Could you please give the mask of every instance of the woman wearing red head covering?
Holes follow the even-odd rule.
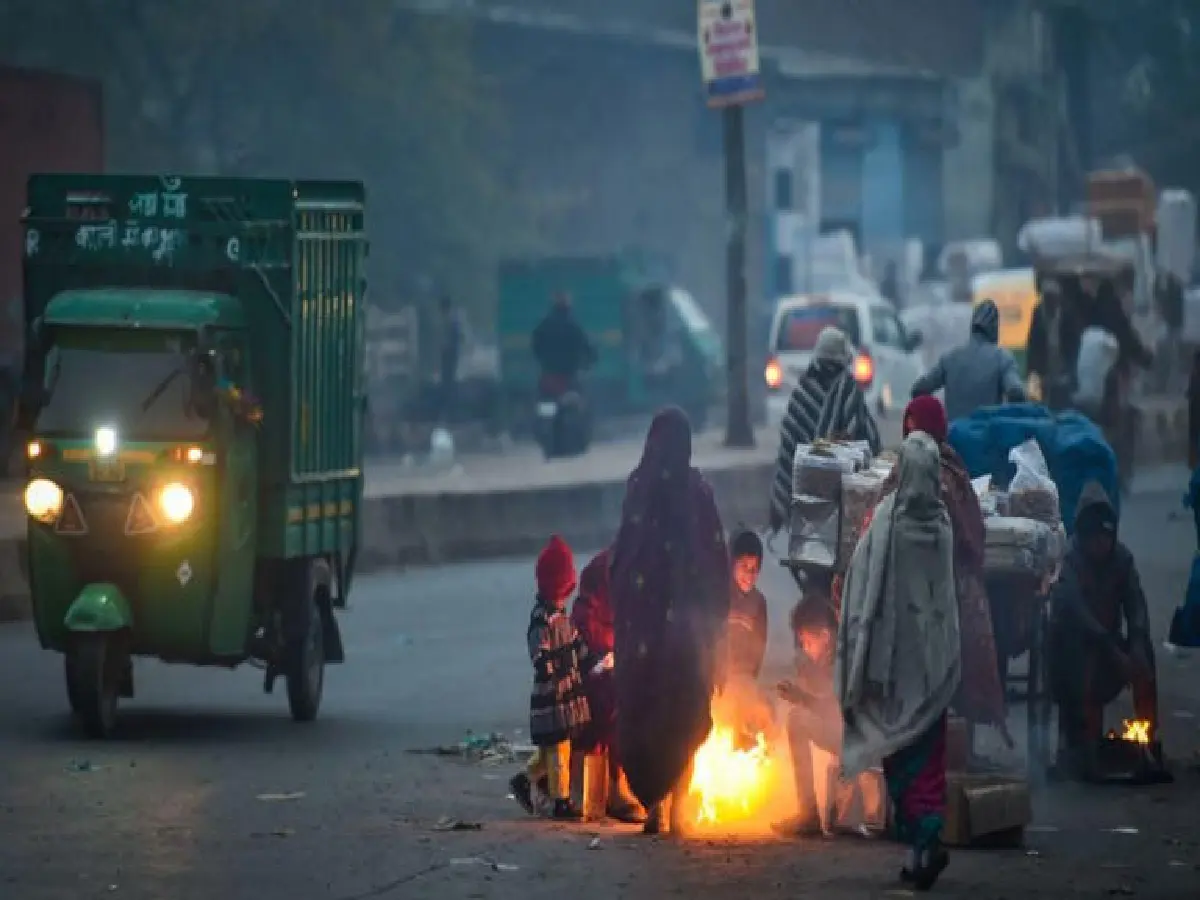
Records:
[[[722,526],[710,487],[691,463],[691,429],[685,414],[675,407],[659,412],[650,427],[641,461],[628,481],[621,525],[614,545],[611,570],[615,625],[618,748],[632,791],[651,813],[645,829],[652,834],[662,827],[662,800],[686,800],[690,762],[711,729],[710,704],[715,685],[718,649],[729,613],[730,568]],[[681,802],[671,804],[670,825],[676,829],[686,826]]]
[[[573,742],[573,750],[583,753],[607,752],[609,774],[608,815],[616,820],[633,824],[642,824],[647,816],[633,796],[620,766],[616,743],[617,704],[613,671],[606,669],[596,673],[584,672],[583,685],[591,716],[590,723],[582,729],[577,740]],[[608,549],[595,556],[582,571],[579,594],[573,605],[571,619],[582,640],[593,654],[604,655],[613,652],[615,643],[613,610],[611,601],[609,570],[612,555]]]
[[[953,527],[955,578],[960,620],[962,671],[960,687],[952,708],[970,723],[993,725],[1011,745],[1007,729],[1004,687],[1000,682],[992,620],[983,578],[985,528],[982,511],[965,465],[953,447],[948,444],[948,421],[942,402],[935,397],[927,395],[914,398],[906,407],[903,420],[904,437],[917,430],[927,434],[939,445],[942,495]],[[898,471],[894,468],[882,487],[884,496],[895,489]]]

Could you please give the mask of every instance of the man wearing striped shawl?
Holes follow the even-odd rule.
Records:
[[[796,447],[820,439],[834,437],[868,441],[873,455],[881,451],[881,441],[876,424],[850,368],[853,351],[845,334],[837,328],[827,327],[819,334],[811,364],[794,389],[781,425],[779,454],[772,489],[770,514],[772,531],[778,531],[787,523],[792,494],[793,464]]]

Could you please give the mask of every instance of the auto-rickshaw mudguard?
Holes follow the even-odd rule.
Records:
[[[64,624],[69,631],[90,633],[113,632],[131,628],[133,624],[132,608],[127,598],[116,585],[109,583],[94,583],[85,585],[69,608],[64,619]]]

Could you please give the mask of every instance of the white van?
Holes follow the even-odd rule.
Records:
[[[818,336],[825,327],[832,326],[844,332],[855,349],[853,371],[873,411],[884,416],[902,410],[910,398],[912,386],[923,371],[922,361],[916,351],[922,341],[919,333],[908,333],[891,305],[877,296],[837,291],[829,293],[789,297],[778,301],[769,334],[768,357],[764,375],[768,391],[767,409],[769,423],[778,424],[785,414],[792,390],[810,364]]]

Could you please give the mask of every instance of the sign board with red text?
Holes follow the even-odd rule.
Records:
[[[711,108],[722,108],[762,100],[764,93],[761,76],[754,0],[698,0],[698,45],[707,102]]]

